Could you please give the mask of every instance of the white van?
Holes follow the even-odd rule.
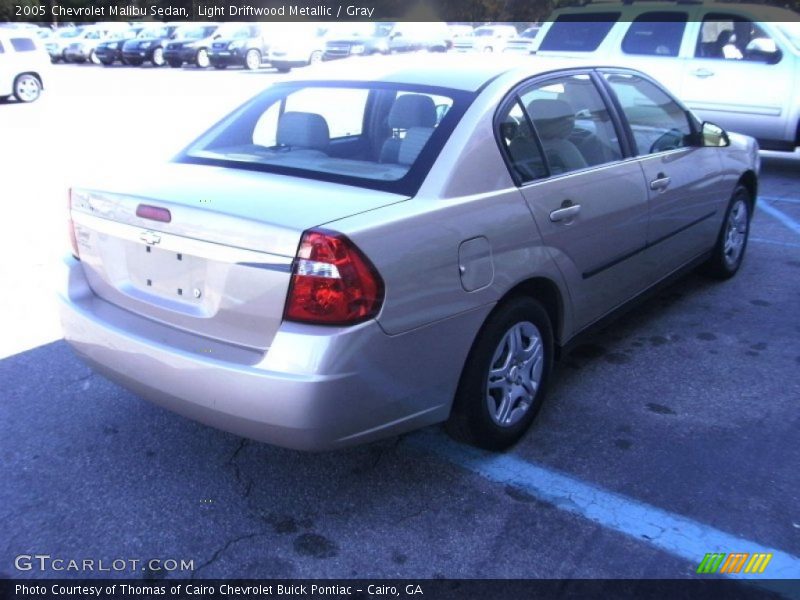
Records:
[[[0,29],[0,99],[4,99],[12,95],[21,102],[32,102],[38,99],[43,89],[44,78],[50,67],[50,61],[47,52],[39,45],[35,32],[10,29]]]
[[[598,3],[554,11],[534,41],[532,51],[544,55],[591,57],[594,62],[631,67],[649,73],[684,101],[700,118],[714,122],[726,129],[756,137],[762,149],[793,151],[800,142],[800,15],[787,10],[752,4],[717,3],[690,3],[679,1],[634,4]]]

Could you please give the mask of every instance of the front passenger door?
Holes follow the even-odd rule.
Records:
[[[715,148],[694,147],[690,144],[696,127],[686,110],[654,82],[629,72],[604,72],[603,76],[616,97],[622,112],[626,118],[650,198],[650,217],[647,229],[647,267],[652,282],[657,281],[710,248],[709,240],[715,240],[723,208],[719,199],[725,195],[722,185],[719,153]]]
[[[646,283],[641,265],[646,241],[647,207],[648,199],[643,187],[641,169],[635,161],[625,161],[619,132],[591,76],[587,73],[545,79],[523,88],[504,110],[505,114],[498,126],[509,164],[539,229],[542,239],[566,280],[574,308],[574,317],[578,328],[586,326],[642,290]]]

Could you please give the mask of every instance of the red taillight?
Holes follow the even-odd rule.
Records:
[[[72,201],[72,191],[71,188],[68,192],[68,232],[70,240],[72,254],[76,259],[80,259],[79,250],[75,230],[74,223],[71,217]]]
[[[293,266],[293,274],[289,289],[284,317],[288,320],[327,325],[349,325],[372,318],[377,314],[382,304],[384,291],[383,281],[373,265],[349,239],[341,234],[320,229],[314,229],[304,232]]]

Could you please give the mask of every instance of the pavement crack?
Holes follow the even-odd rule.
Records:
[[[243,488],[243,495],[246,499],[250,495],[253,485],[253,480],[244,476],[243,471],[237,460],[240,454],[249,443],[248,439],[243,438],[229,459],[227,463],[232,467],[237,485]]]
[[[267,536],[268,534],[261,532],[255,532],[236,537],[229,540],[220,548],[214,552],[210,559],[192,571],[190,579],[194,579],[199,571],[211,565],[217,561],[230,547],[239,542],[250,539]]]

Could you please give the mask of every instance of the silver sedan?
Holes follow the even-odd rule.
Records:
[[[701,122],[657,82],[637,71],[535,57],[518,61],[426,57],[365,59],[358,72],[324,65],[306,70],[304,78],[277,83],[216,124],[159,171],[73,188],[70,203],[71,256],[65,258],[61,310],[66,340],[97,370],[146,398],[188,417],[247,437],[297,449],[328,449],[370,441],[440,422],[456,437],[494,450],[510,446],[525,433],[541,407],[555,358],[583,333],[653,287],[694,266],[720,279],[733,276],[742,264],[757,191],[758,147],[753,140]]]

